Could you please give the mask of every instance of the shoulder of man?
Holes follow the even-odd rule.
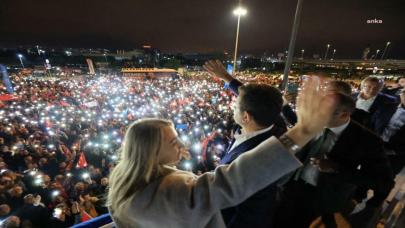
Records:
[[[384,93],[380,93],[377,95],[377,99],[381,100],[384,103],[390,105],[394,105],[398,104],[399,101],[398,100],[395,96],[392,96],[388,94]]]

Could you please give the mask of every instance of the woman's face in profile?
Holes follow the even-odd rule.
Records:
[[[181,160],[182,156],[181,150],[183,146],[183,145],[179,139],[177,133],[174,129],[174,128],[170,126],[163,128],[163,140],[161,150],[159,154],[159,162],[160,164],[171,165],[175,165]]]

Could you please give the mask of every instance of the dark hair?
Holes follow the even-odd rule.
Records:
[[[365,82],[370,82],[378,84],[380,88],[382,88],[384,84],[384,81],[383,80],[373,76],[369,76],[365,78],[364,78],[361,83],[361,85],[362,87]]]
[[[341,81],[330,81],[330,87],[332,87],[335,92],[337,92],[342,93],[346,95],[351,96],[352,92],[352,90],[351,86],[347,82]]]
[[[350,114],[355,110],[356,106],[354,99],[352,97],[342,93],[338,92],[335,95],[337,102],[337,107],[335,113],[342,112],[346,112]]]
[[[281,92],[276,88],[272,86],[265,84],[246,84],[240,87],[239,86],[240,104],[240,111],[245,111],[249,113],[253,118],[258,125],[265,127],[272,125],[277,118],[279,118],[282,108],[283,101]]]

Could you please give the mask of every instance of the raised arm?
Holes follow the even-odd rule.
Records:
[[[227,83],[231,82],[235,78],[227,72],[223,64],[218,60],[209,60],[211,61],[207,61],[203,66],[203,67],[211,76],[220,78],[221,79]]]

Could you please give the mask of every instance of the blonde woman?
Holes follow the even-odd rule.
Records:
[[[170,227],[174,228],[225,227],[220,210],[240,203],[256,192],[297,168],[302,164],[292,155],[325,127],[334,109],[334,98],[326,95],[320,87],[319,77],[311,77],[305,82],[298,98],[297,109],[298,123],[284,135],[278,139],[273,137],[265,141],[252,150],[244,154],[229,165],[220,166],[214,171],[197,176],[192,173],[178,170],[169,166],[177,163],[182,157],[182,146],[171,122],[158,119],[144,119],[137,121],[130,126],[126,133],[119,163],[113,170],[110,177],[110,186],[107,203],[111,214],[117,227],[140,227],[151,228]]]

